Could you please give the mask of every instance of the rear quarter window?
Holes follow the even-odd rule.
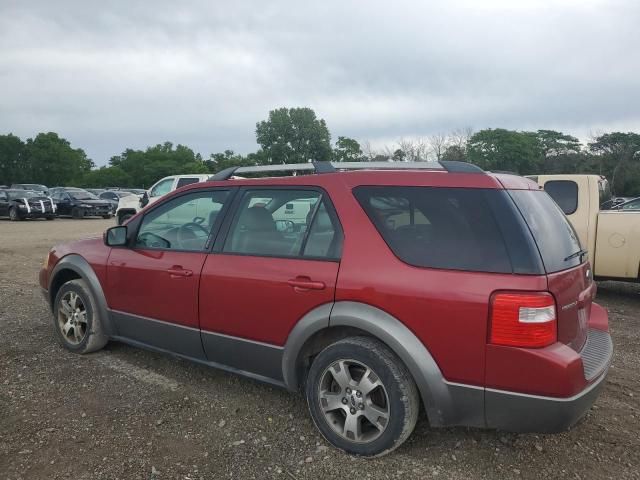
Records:
[[[545,183],[544,185],[544,189],[548,194],[558,205],[563,212],[567,215],[571,215],[577,210],[578,204],[578,187],[576,182],[568,180],[553,180]]]
[[[500,191],[481,189],[443,188],[438,187],[372,186],[363,186],[354,189],[354,195],[394,254],[403,261],[411,265],[422,267],[504,273],[512,273],[513,269],[506,246],[491,205],[492,201],[489,197],[501,195]]]
[[[519,190],[509,190],[510,194],[525,220],[535,240],[547,273],[555,272],[577,266],[581,263],[580,255],[569,259],[569,257],[581,250],[580,242],[574,229],[557,204],[552,198],[543,191]]]

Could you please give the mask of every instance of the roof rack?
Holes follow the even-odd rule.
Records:
[[[229,179],[237,174],[250,173],[281,172],[310,172],[318,174],[331,173],[344,170],[425,170],[445,171],[453,173],[484,173],[484,171],[475,165],[469,163],[456,161],[426,162],[407,162],[385,161],[359,162],[342,162],[314,161],[306,163],[283,164],[229,167],[211,176],[209,181],[220,181]]]

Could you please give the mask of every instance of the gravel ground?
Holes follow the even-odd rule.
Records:
[[[463,428],[431,430],[423,417],[408,442],[389,456],[371,460],[351,457],[328,446],[314,429],[301,396],[185,361],[112,343],[96,354],[77,356],[60,348],[53,337],[51,318],[38,289],[36,274],[49,247],[61,241],[99,234],[114,221],[60,219],[53,222],[37,221],[14,223],[0,220],[0,469],[0,478],[14,479],[97,478],[141,479],[278,478],[290,479],[351,478],[449,478],[453,479],[500,478],[640,478],[640,382],[639,339],[640,286],[609,282],[600,285],[599,301],[609,309],[616,356],[606,386],[587,418],[569,432],[553,435],[514,434]]]

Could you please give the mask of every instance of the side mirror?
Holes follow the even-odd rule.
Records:
[[[125,246],[127,243],[127,226],[115,226],[106,230],[104,234],[103,239],[105,245],[110,246]]]
[[[139,202],[140,203],[140,207],[143,208],[149,203],[149,197],[147,192],[145,191],[142,196]]]

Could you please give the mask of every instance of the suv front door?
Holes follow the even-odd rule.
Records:
[[[201,271],[212,239],[216,232],[232,189],[198,190],[180,195],[151,208],[138,223],[138,227],[128,247],[117,247],[112,249],[108,260],[107,283],[107,299],[120,336],[196,358],[203,358],[199,331],[198,308],[198,289]],[[174,214],[176,210],[183,212],[178,218]],[[187,208],[192,214],[187,217]]]
[[[207,357],[211,361],[260,376],[277,380],[282,378],[281,361],[282,348],[291,330],[302,317],[315,308],[325,305],[329,308],[334,299],[342,241],[342,230],[326,194],[317,189],[296,187],[295,189],[244,189],[239,192],[233,217],[225,220],[226,239],[218,238],[213,252],[206,260],[203,268],[200,289],[200,321],[203,343]],[[289,215],[293,210],[299,215]]]

